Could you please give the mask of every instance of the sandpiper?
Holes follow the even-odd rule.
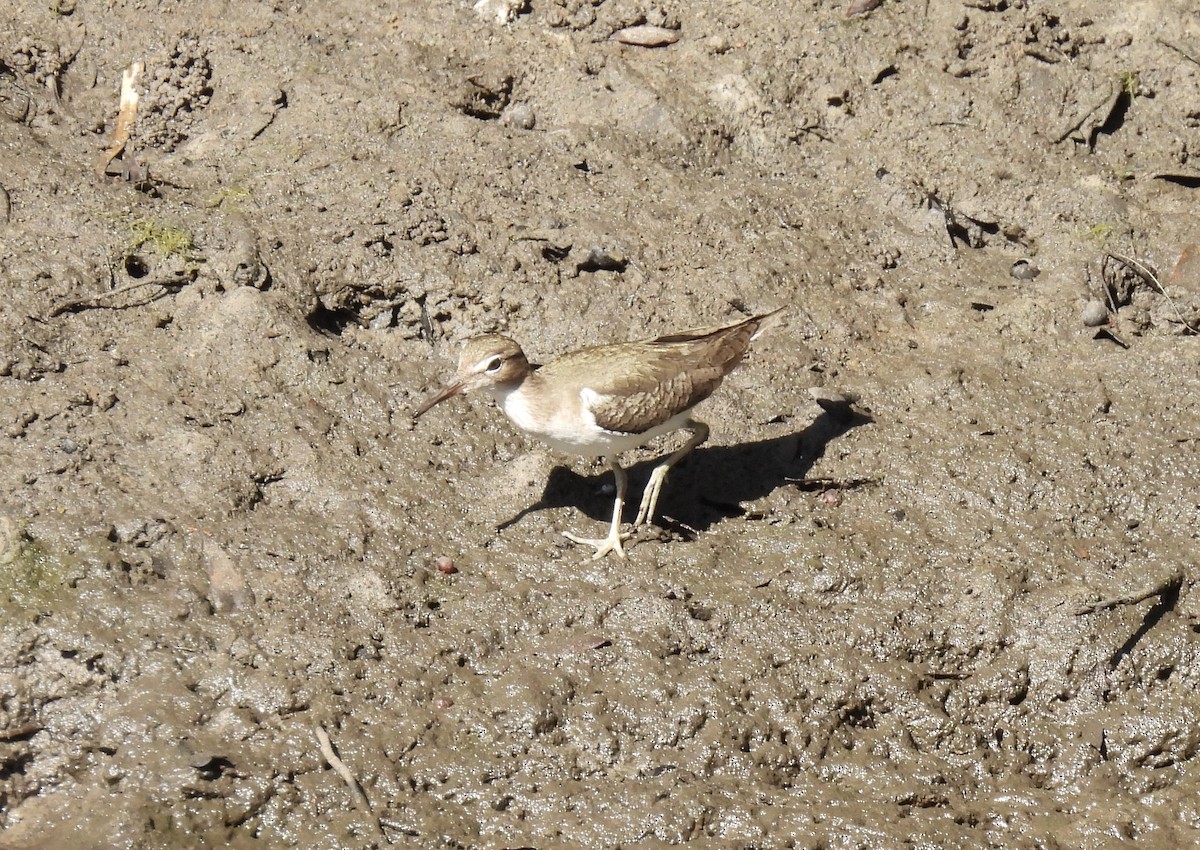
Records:
[[[412,414],[416,419],[438,403],[457,395],[479,390],[491,397],[516,427],[563,453],[606,458],[615,475],[616,496],[609,534],[606,538],[590,539],[563,532],[569,540],[594,547],[596,560],[612,552],[625,558],[622,542],[631,535],[620,530],[628,479],[616,456],[645,444],[654,438],[683,428],[691,432],[690,439],[651,472],[633,528],[652,520],[664,479],[672,466],[709,437],[709,426],[691,417],[692,409],[719,387],[722,381],[744,358],[751,342],[782,312],[782,308],[728,326],[688,330],[644,341],[587,347],[570,352],[543,367],[530,364],[520,345],[504,335],[488,334],[468,340],[460,357],[455,379],[427,400]]]

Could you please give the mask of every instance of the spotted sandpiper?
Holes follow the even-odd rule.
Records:
[[[751,342],[782,312],[782,308],[728,326],[688,330],[644,341],[588,347],[569,352],[543,368],[530,364],[520,345],[504,335],[488,334],[468,340],[460,357],[455,379],[422,404],[413,414],[416,419],[438,403],[457,395],[479,390],[492,397],[516,427],[563,453],[589,457],[605,457],[615,474],[616,498],[608,537],[592,540],[563,532],[572,542],[595,547],[594,560],[613,552],[624,558],[622,542],[631,535],[621,532],[622,511],[629,480],[616,458],[619,453],[644,445],[655,437],[685,428],[692,437],[651,472],[633,528],[652,520],[664,479],[672,466],[709,437],[709,427],[691,417],[692,409],[719,387],[722,381],[744,358]]]

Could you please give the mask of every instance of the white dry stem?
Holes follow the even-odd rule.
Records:
[[[97,170],[101,175],[105,174],[110,163],[122,153],[129,140],[136,119],[139,99],[137,85],[145,64],[140,61],[134,61],[122,74],[122,80],[118,115],[109,146],[98,163]]]

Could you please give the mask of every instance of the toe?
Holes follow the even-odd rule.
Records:
[[[621,558],[627,557],[621,542],[631,536],[627,533],[600,539],[583,538],[568,532],[562,532],[563,536],[575,543],[581,545],[591,546],[597,550],[591,560],[599,560],[611,552],[615,552]]]

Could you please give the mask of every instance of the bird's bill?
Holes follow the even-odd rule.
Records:
[[[456,395],[463,393],[465,386],[464,382],[460,381],[446,386],[428,399],[413,413],[413,418],[415,419],[421,416],[434,406]]]

